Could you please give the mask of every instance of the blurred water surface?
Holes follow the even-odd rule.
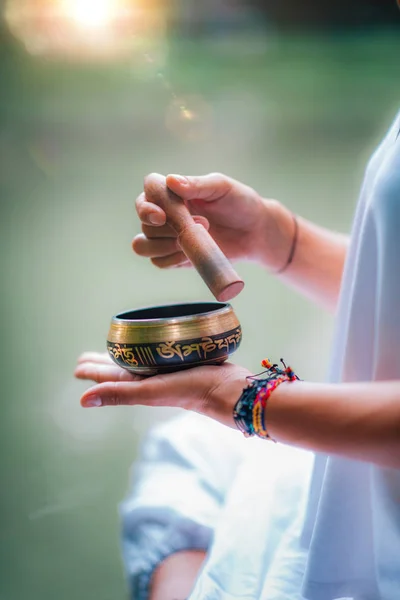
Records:
[[[326,37],[239,35],[208,39],[170,39],[152,56],[152,47],[115,66],[75,66],[29,57],[14,45],[3,46],[0,55],[0,145],[2,309],[1,523],[0,600],[72,600],[113,600],[124,597],[125,587],[119,553],[117,503],[125,493],[129,466],[135,457],[140,439],[150,424],[173,413],[142,408],[83,412],[77,402],[84,386],[72,378],[76,357],[85,349],[102,350],[111,315],[124,309],[162,302],[209,299],[210,294],[195,272],[161,272],[132,254],[129,243],[139,227],[133,206],[146,172],[199,174],[218,170],[250,184],[266,196],[279,198],[295,211],[339,231],[348,232],[366,160],[400,106],[399,36],[378,33]],[[246,289],[233,303],[244,328],[243,345],[233,359],[257,371],[261,358],[285,356],[305,378],[324,379],[328,360],[333,318],[296,295],[254,265],[241,264],[236,267],[246,281]]]

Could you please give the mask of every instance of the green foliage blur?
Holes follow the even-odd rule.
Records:
[[[0,186],[1,332],[1,457],[0,600],[114,600],[127,596],[119,550],[118,503],[127,491],[129,469],[148,426],[175,413],[144,408],[82,411],[78,402],[85,385],[72,379],[76,357],[84,350],[103,350],[110,317],[121,310],[158,303],[210,299],[210,293],[196,274],[190,271],[158,271],[148,262],[133,255],[129,243],[140,227],[133,208],[146,172],[199,174],[217,170],[249,183],[265,196],[278,198],[293,210],[321,224],[343,232],[349,231],[366,160],[400,107],[399,32],[371,28],[366,32],[339,34],[289,34],[237,29],[208,37],[167,37],[153,62],[142,57],[152,55],[152,46],[127,60],[108,64],[77,64],[34,57],[2,30],[0,52]],[[287,358],[304,378],[323,380],[328,362],[333,318],[287,289],[255,265],[238,264],[247,288],[233,303],[244,329],[243,345],[233,359],[257,371],[262,357]]]

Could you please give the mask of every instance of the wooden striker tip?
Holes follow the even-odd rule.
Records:
[[[232,265],[206,229],[201,225],[195,222],[184,202],[167,187],[165,178],[159,175],[154,175],[146,179],[146,185],[151,201],[158,205],[165,211],[167,218],[167,223],[174,229],[178,236],[178,241],[182,250],[203,279],[217,300],[223,302],[229,301],[238,295],[244,287],[244,283],[234,269]]]

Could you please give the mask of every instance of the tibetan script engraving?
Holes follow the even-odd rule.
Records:
[[[241,329],[237,328],[233,333],[229,332],[230,335],[216,339],[212,337],[204,337],[198,342],[183,344],[172,341],[161,342],[156,348],[157,353],[163,360],[170,360],[178,356],[181,361],[195,353],[200,360],[206,360],[209,355],[217,351],[219,355],[222,350],[226,354],[231,350],[236,350],[237,346],[241,340]]]
[[[108,346],[109,353],[113,355],[116,360],[120,359],[123,362],[131,366],[136,366],[139,364],[135,357],[132,347],[128,347],[124,348],[120,344],[116,344],[112,347]]]

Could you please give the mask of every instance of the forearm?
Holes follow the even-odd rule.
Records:
[[[292,262],[279,277],[307,297],[332,311],[336,311],[345,260],[350,239],[344,235],[327,230],[302,218],[298,217],[298,230],[296,247]],[[289,255],[295,230],[293,217],[289,210],[279,203],[272,203],[272,209],[274,224],[278,231],[278,235],[282,241],[277,247],[277,264],[272,266],[273,271],[284,265]],[[266,258],[262,261],[267,268],[271,268]]]
[[[206,552],[193,550],[193,551],[178,552],[170,556],[158,566],[153,575],[149,600],[186,600],[193,588],[201,568],[206,556]]]
[[[400,381],[340,384],[317,384],[305,382],[282,383],[270,396],[266,410],[266,420],[269,433],[275,440],[324,453],[341,455],[351,458],[375,463],[394,468],[400,468]]]

